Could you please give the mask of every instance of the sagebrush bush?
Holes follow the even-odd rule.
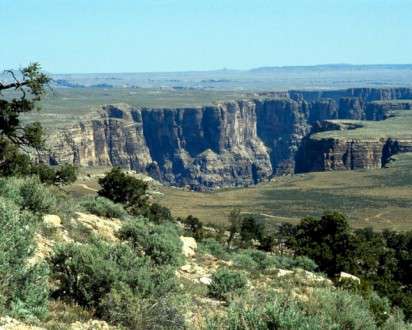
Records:
[[[56,209],[56,198],[49,188],[44,183],[43,185],[37,177],[26,177],[24,178],[4,178],[0,179],[0,195],[12,200],[15,203],[22,209],[27,209],[34,213],[40,214],[53,213]]]
[[[240,300],[233,301],[229,307],[226,316],[213,318],[208,323],[208,329],[297,329],[344,329],[363,330],[376,329],[380,326],[375,320],[367,302],[360,296],[341,290],[325,288],[316,288],[310,295],[309,299],[305,300],[293,298],[288,294],[271,292],[264,296],[258,295],[244,297]],[[406,325],[398,317],[394,318],[381,326],[385,329],[391,329],[394,325],[401,326],[397,329],[407,329]]]
[[[48,287],[47,283],[48,279],[47,268],[43,265],[30,266],[28,263],[29,258],[33,255],[35,245],[33,237],[39,219],[26,211],[21,211],[13,201],[0,197],[0,298],[0,311],[3,315],[7,313],[19,318],[33,319],[34,318],[42,318],[46,315],[47,311]]]
[[[222,259],[226,259],[229,255],[227,251],[224,246],[213,238],[204,238],[198,245],[198,251],[205,254],[210,254],[218,258]]]
[[[222,268],[213,274],[211,283],[209,286],[209,296],[220,299],[226,299],[229,293],[239,293],[245,288],[247,284],[247,280],[244,274],[234,271],[232,271],[226,268]]]
[[[115,203],[108,199],[103,197],[90,197],[83,200],[80,204],[80,206],[90,213],[95,215],[104,217],[109,218],[116,218],[123,219],[127,217],[127,213],[124,208],[121,204]]]
[[[299,257],[284,256],[272,255],[259,250],[247,249],[248,250],[243,250],[233,255],[233,259],[234,263],[237,267],[244,268],[250,270],[264,270],[273,267],[290,270],[297,268],[301,268],[310,271],[314,271],[318,268],[314,261],[306,257],[298,256]]]
[[[182,249],[182,243],[179,237],[179,233],[177,227],[172,223],[157,225],[148,222],[143,219],[137,219],[134,221],[130,221],[122,226],[118,234],[119,238],[129,242],[137,252],[141,251],[152,260],[155,265],[169,265],[176,266],[181,264],[183,260]]]
[[[57,246],[49,262],[51,270],[51,278],[61,285],[53,294],[54,298],[70,298],[81,306],[97,308],[104,297],[118,285],[122,284],[130,288],[134,294],[140,297],[160,297],[176,289],[174,269],[169,267],[154,267],[147,257],[141,257],[127,244],[111,244],[95,239],[88,244],[79,244],[73,243]]]
[[[308,271],[316,271],[318,268],[317,264],[314,261],[307,257],[303,256],[292,257],[288,256],[271,256],[270,259],[269,264],[270,266],[274,266],[278,268],[281,268],[291,270],[297,268],[301,268]]]
[[[99,307],[99,315],[105,320],[114,325],[121,325],[128,329],[134,330],[147,329],[185,329],[185,320],[181,312],[177,307],[177,304],[166,297],[154,300],[149,298],[142,299],[135,295],[129,287],[123,285],[119,285],[110,292],[102,301]]]

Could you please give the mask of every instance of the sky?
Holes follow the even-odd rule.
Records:
[[[46,71],[56,73],[141,72],[212,70],[225,68],[244,69],[267,66],[309,65],[339,63],[364,64],[400,64],[412,63],[412,0],[192,0],[0,0],[0,20],[2,27],[2,45],[0,49],[0,69],[17,68],[32,62],[40,62]]]

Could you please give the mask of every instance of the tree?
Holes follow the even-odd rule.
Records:
[[[187,232],[189,232],[192,236],[194,238],[199,241],[203,239],[204,234],[203,229],[203,225],[198,218],[195,217],[191,215],[190,215],[183,220],[184,225]]]
[[[147,206],[147,199],[146,192],[149,186],[143,181],[123,173],[120,168],[116,167],[111,170],[104,178],[99,179],[99,183],[102,188],[98,191],[98,195],[109,199],[117,203],[125,204],[126,208],[134,210],[135,212]]]
[[[33,111],[36,107],[37,103],[45,93],[45,87],[51,79],[41,71],[41,67],[38,63],[34,63],[16,73],[10,70],[6,71],[11,78],[11,82],[0,82],[0,172],[6,174],[14,174],[19,171],[28,171],[25,165],[29,159],[26,155],[22,155],[20,151],[27,152],[32,149],[39,151],[43,148],[45,141],[42,126],[37,122],[25,125],[20,122],[20,114]],[[16,165],[14,165],[16,159]]]
[[[230,213],[228,219],[230,224],[229,227],[229,236],[227,242],[227,243],[229,247],[236,233],[238,233],[240,231],[241,223],[242,217],[241,219],[240,210],[238,209],[233,209]]]
[[[325,214],[320,220],[311,217],[303,219],[296,229],[296,233],[293,247],[298,255],[302,255],[307,256],[315,261],[319,266],[321,270],[326,272],[332,276],[348,268],[348,263],[351,262],[350,253],[350,238],[351,233],[349,225],[344,215],[335,212]]]
[[[242,241],[245,245],[249,245],[253,239],[257,240],[261,240],[263,236],[263,224],[259,223],[253,216],[248,216],[244,218],[241,220],[240,235]]]

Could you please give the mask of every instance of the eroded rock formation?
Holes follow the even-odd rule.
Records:
[[[52,138],[52,153],[48,156],[51,163],[69,162],[85,166],[118,166],[146,173],[159,180],[174,185],[203,189],[254,184],[274,176],[297,171],[369,168],[382,166],[385,153],[392,153],[395,149],[388,148],[388,140],[358,141],[329,140],[315,141],[308,138],[312,128],[324,129],[328,125],[320,122],[330,119],[384,120],[396,109],[410,109],[410,102],[394,104],[374,101],[386,101],[394,99],[412,99],[412,89],[394,89],[354,89],[343,91],[274,93],[258,99],[227,102],[205,107],[152,109],[134,107],[124,104],[103,106],[97,118],[82,121],[70,128],[56,132]]]

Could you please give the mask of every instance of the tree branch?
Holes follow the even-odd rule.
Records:
[[[0,91],[3,90],[14,88],[18,88],[29,84],[29,81],[22,81],[24,82],[17,81],[17,82],[6,84],[0,83]]]

